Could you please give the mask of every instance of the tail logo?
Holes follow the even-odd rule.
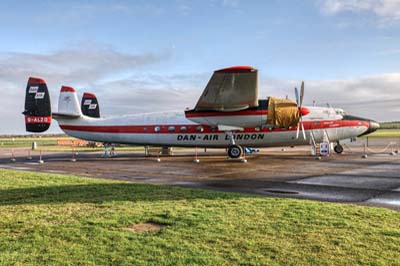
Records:
[[[35,95],[34,99],[44,99],[45,93],[46,92],[38,92],[39,88],[39,86],[30,86],[28,92],[30,94],[35,94]]]
[[[92,100],[90,99],[86,99],[83,104],[86,105],[91,105]]]
[[[88,105],[88,109],[91,110],[93,110],[97,108],[97,104],[96,103],[92,104],[92,99],[85,99],[83,105]]]
[[[88,109],[93,110],[97,108],[97,104],[90,104]]]
[[[30,90],[28,91],[30,94],[37,93],[37,92],[39,88],[39,86],[32,86],[28,89]]]
[[[35,97],[35,99],[44,99],[45,93],[46,92],[36,92]]]

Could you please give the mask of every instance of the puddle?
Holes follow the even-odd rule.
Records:
[[[186,181],[180,181],[178,182],[174,182],[173,185],[182,186],[192,186],[190,187],[194,186],[197,186],[198,184],[194,182]]]
[[[17,170],[33,170],[32,168],[28,167],[15,166],[9,165],[0,165],[0,168],[10,169]]]
[[[365,201],[368,203],[372,203],[381,205],[385,205],[395,207],[400,207],[400,193],[396,192],[390,192]]]
[[[379,204],[383,204],[387,205],[398,206],[400,207],[400,199],[396,200],[392,200],[380,199],[376,199],[368,201],[369,202]]]
[[[67,173],[65,171],[55,170],[46,170],[43,172],[52,173]]]
[[[32,170],[32,168],[28,167],[10,167],[11,169],[20,170]]]
[[[140,181],[144,181],[148,179],[149,178],[143,177],[134,177],[124,176],[124,178],[132,179],[135,180]]]
[[[320,176],[307,178],[299,180],[288,182],[289,183],[309,185],[314,185],[329,186],[350,188],[363,189],[391,189],[396,188],[400,186],[400,179],[393,178],[379,177],[352,176],[338,175],[326,175],[324,176]]]
[[[264,192],[279,194],[301,194],[297,191],[281,190],[274,189],[264,189]]]

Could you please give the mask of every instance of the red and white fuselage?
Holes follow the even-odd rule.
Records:
[[[82,116],[76,119],[70,119],[56,118],[62,130],[67,134],[77,138],[101,142],[133,144],[138,145],[197,147],[219,147],[224,148],[228,146],[230,142],[229,138],[225,131],[219,131],[217,126],[210,126],[210,122],[214,119],[219,121],[224,120],[228,124],[242,125],[243,130],[233,131],[235,142],[240,145],[248,147],[264,147],[302,145],[309,144],[311,134],[316,142],[321,142],[325,136],[332,142],[355,137],[363,134],[369,130],[371,124],[366,120],[347,120],[341,115],[332,112],[332,108],[316,107],[307,107],[310,111],[308,115],[302,119],[307,139],[296,138],[296,128],[275,128],[267,124],[267,111],[244,111],[232,113],[204,113],[201,119],[208,120],[208,125],[194,122],[193,115],[189,121],[185,112],[166,112],[104,118],[94,118]],[[251,127],[245,126],[251,123]]]

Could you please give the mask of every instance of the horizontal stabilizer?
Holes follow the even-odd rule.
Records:
[[[75,119],[80,117],[80,115],[67,114],[56,112],[58,113],[52,113],[52,117],[55,119],[61,118],[64,119]]]

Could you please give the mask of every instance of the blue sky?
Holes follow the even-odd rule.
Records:
[[[327,102],[355,113],[380,120],[400,120],[400,109],[396,103],[400,96],[400,0],[315,0],[293,1],[286,0],[254,1],[232,0],[206,0],[200,1],[172,0],[168,1],[0,1],[0,86],[7,90],[7,97],[2,98],[0,103],[7,107],[2,116],[13,117],[13,121],[8,128],[0,127],[0,133],[23,133],[23,118],[20,114],[23,104],[23,92],[28,75],[37,75],[46,79],[51,89],[53,104],[57,102],[59,86],[66,83],[75,86],[81,94],[86,90],[97,93],[104,112],[112,114],[173,109],[180,109],[195,103],[214,69],[234,65],[252,65],[260,70],[260,95],[284,96],[292,93],[294,86],[306,79],[306,102],[311,103],[313,99],[324,106]]]

